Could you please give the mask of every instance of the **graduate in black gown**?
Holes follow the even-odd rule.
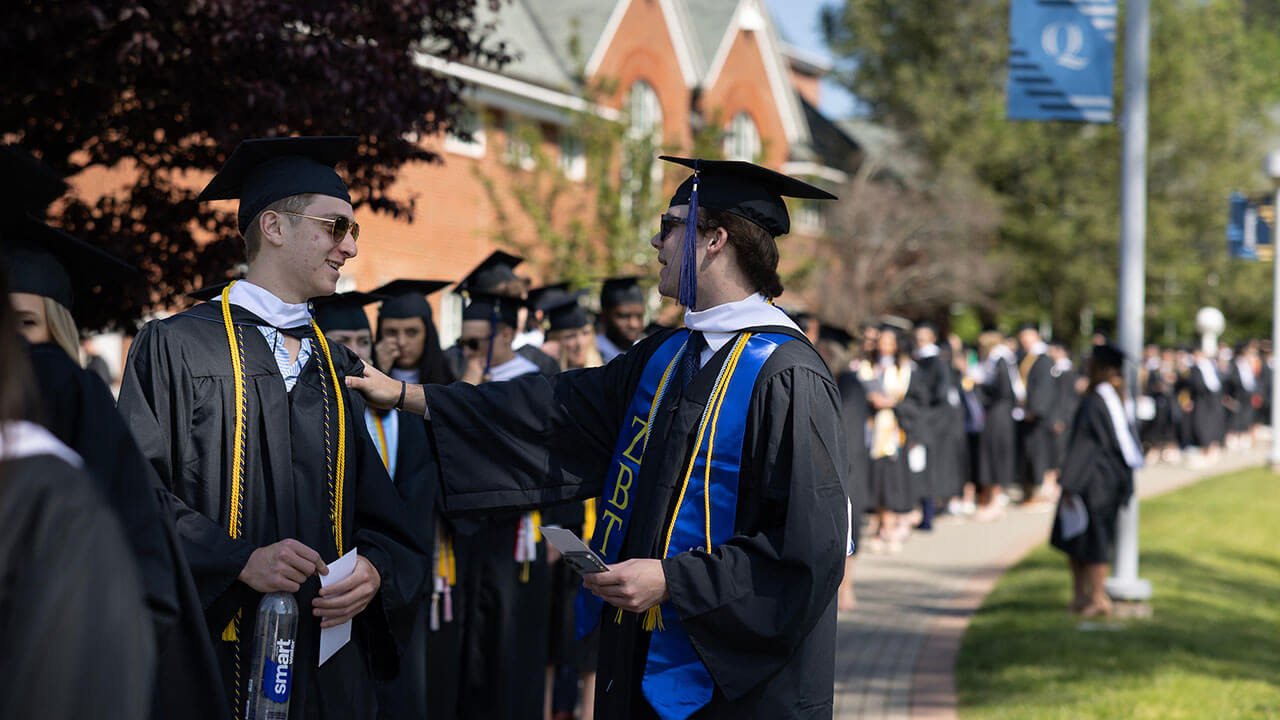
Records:
[[[217,299],[144,326],[132,344],[118,406],[174,503],[177,529],[192,569],[218,659],[224,691],[233,708],[245,707],[245,672],[261,593],[281,591],[295,593],[300,613],[289,712],[292,719],[371,717],[376,707],[374,679],[396,674],[400,643],[407,642],[416,616],[425,569],[425,540],[408,518],[365,427],[363,399],[343,388],[343,377],[361,372],[362,363],[343,346],[328,342],[313,321],[307,298],[333,293],[342,265],[356,255],[356,226],[346,188],[332,166],[354,151],[355,138],[291,138],[244,141],[206,188],[201,200],[240,198],[238,224],[249,254],[247,279],[223,287]],[[318,663],[320,629],[352,620],[351,639],[321,667]],[[357,550],[354,573],[321,591],[318,575],[328,573],[328,563]]]
[[[395,378],[416,384],[448,384],[458,378],[442,350],[432,311],[425,298],[453,283],[448,281],[396,279],[378,288],[372,293],[387,299],[378,310],[373,360],[378,368]]]
[[[1017,441],[1017,428],[1014,413],[1021,397],[1025,397],[1025,388],[1018,373],[1016,359],[999,332],[987,331],[979,337],[979,349],[982,362],[982,382],[974,387],[983,404],[984,420],[978,444],[978,457],[979,519],[993,519],[1002,512],[1000,501],[1005,489],[1016,483]]]
[[[1053,450],[1051,467],[1056,471],[1060,469],[1066,453],[1067,434],[1080,400],[1077,384],[1081,377],[1074,367],[1067,348],[1063,343],[1049,343],[1048,353],[1052,362],[1050,372],[1057,398],[1052,405],[1051,420],[1053,436],[1052,446]]]
[[[0,308],[0,563],[4,579],[0,586],[0,622],[4,651],[0,653],[0,717],[69,720],[95,716],[139,720],[148,717],[152,708],[156,650],[152,614],[145,602],[143,580],[121,524],[84,466],[84,460],[44,428],[21,418],[41,402],[17,327],[16,312],[6,301]],[[8,297],[8,271],[0,259],[0,297]]]
[[[398,681],[379,695],[381,717],[418,717],[418,702],[424,702],[426,718],[455,718],[457,705],[465,601],[458,580],[457,530],[455,523],[443,517],[443,502],[436,479],[430,478],[432,498],[429,570],[424,591],[427,596]],[[398,379],[421,384],[447,384],[456,380],[454,371],[440,346],[439,335],[427,297],[453,283],[435,280],[394,279],[373,292],[385,299],[378,309],[374,351],[376,365]],[[384,435],[394,423],[394,435],[399,438],[397,455],[408,453],[413,459],[404,462],[415,465],[424,451],[425,431],[400,422],[404,414],[379,414],[378,410],[366,409],[366,425],[371,424],[370,437],[377,439],[380,420]],[[396,480],[397,488],[403,495],[405,488]],[[416,519],[423,510],[410,510]]]
[[[958,484],[958,467],[952,452],[950,433],[955,426],[955,409],[949,401],[951,394],[951,372],[949,363],[937,344],[937,328],[930,323],[919,323],[914,330],[915,348],[912,354],[917,370],[915,379],[920,384],[918,436],[926,451],[926,461],[919,498],[923,516],[917,529],[927,531],[931,530],[937,500],[951,497]]]
[[[201,606],[156,476],[137,447],[116,408],[114,397],[98,375],[81,367],[69,352],[78,352],[76,317],[95,285],[133,281],[134,270],[119,259],[46,224],[37,217],[23,213],[0,234],[11,290],[8,297],[17,310],[40,401],[28,410],[27,418],[44,426],[83,459],[84,467],[121,523],[136,562],[152,624],[157,660],[151,718],[224,718],[228,713],[214,674],[213,650],[203,628]],[[46,205],[66,188],[57,174],[8,147],[0,156],[6,180],[5,203],[33,203],[22,209],[43,214]]]
[[[1190,397],[1191,408],[1189,422],[1191,443],[1201,449],[1203,459],[1215,457],[1223,444],[1227,429],[1225,408],[1222,402],[1223,384],[1214,360],[1198,346],[1193,352],[1193,363],[1184,382]]]
[[[1047,354],[1047,347],[1035,326],[1026,325],[1019,330],[1018,339],[1021,349],[1018,371],[1026,392],[1018,407],[1018,480],[1024,492],[1024,503],[1039,504],[1050,501],[1055,493],[1055,484],[1049,474],[1053,467],[1053,430],[1054,406],[1058,395],[1051,371],[1053,363]]]
[[[894,326],[885,324],[878,329],[875,355],[859,363],[857,370],[870,406],[870,416],[867,423],[867,445],[870,459],[868,478],[867,507],[874,509],[877,521],[870,547],[874,551],[900,552],[911,530],[901,516],[911,511],[919,500],[917,479],[913,475],[908,459],[913,451],[919,453],[923,448],[921,444],[922,408],[927,401],[925,383],[917,373],[917,367],[908,354],[900,349],[898,341],[900,330]]]
[[[602,284],[600,295],[600,331],[596,338],[596,343],[602,358],[606,363],[632,347],[640,337],[644,327],[645,297],[637,276],[608,277]]]
[[[1132,420],[1122,401],[1123,385],[1121,371],[1124,355],[1112,345],[1098,345],[1093,349],[1089,370],[1089,388],[1083,397],[1073,422],[1061,476],[1062,494],[1051,536],[1052,545],[1067,554],[1073,577],[1073,611],[1089,616],[1109,614],[1110,604],[1104,585],[1114,547],[1117,515],[1133,494],[1133,472],[1143,464],[1143,456]]]
[[[439,496],[438,475],[429,452],[423,424],[394,409],[385,411],[366,408],[362,419],[410,519],[423,537],[434,537]],[[378,717],[389,720],[430,718],[429,697],[436,686],[448,687],[456,682],[456,664],[433,662],[428,653],[427,636],[433,625],[439,626],[439,598],[434,598],[434,607],[428,596],[434,589],[425,583],[418,599],[417,615],[396,678],[378,686]],[[372,363],[373,337],[364,306],[383,299],[383,310],[392,305],[392,312],[412,310],[416,304],[426,305],[423,287],[417,286],[397,297],[387,285],[378,289],[388,295],[351,292],[314,299],[316,323],[330,342],[348,347],[362,362]]]
[[[849,358],[852,336],[841,328],[822,323],[818,331],[818,349],[836,381],[841,400],[841,418],[844,426],[848,460],[847,482],[850,505],[850,536],[855,541],[845,564],[845,573],[838,592],[838,612],[852,612],[856,606],[856,597],[853,584],[854,568],[863,518],[868,508],[870,461],[866,437],[866,427],[870,414],[870,407],[864,386],[853,369]]]
[[[583,579],[593,596],[602,598],[596,718],[830,718],[833,708],[836,595],[848,542],[847,460],[838,389],[819,355],[787,315],[766,300],[781,293],[774,237],[787,233],[790,224],[781,195],[831,198],[821,190],[749,163],[675,160],[700,171],[679,187],[653,241],[661,266],[659,291],[687,306],[684,330],[662,332],[645,339],[604,367],[474,387],[410,388],[406,407],[425,412],[440,460],[448,510],[458,512],[521,508],[603,497],[593,543],[610,563],[609,570]],[[364,379],[347,379],[382,405],[398,396],[401,385],[369,370]],[[716,499],[709,519],[703,503],[708,486]],[[722,431],[712,440],[709,425]]]
[[[537,509],[530,511],[497,513],[481,520],[474,532],[464,534],[458,539],[463,566],[459,577],[465,593],[462,675],[459,690],[458,718],[481,720],[536,720],[543,715],[548,657],[552,586],[546,543],[537,528],[547,523]],[[459,285],[469,298],[464,310],[459,346],[464,351],[463,382],[478,385],[529,376],[545,377],[534,363],[512,349],[522,298],[492,292],[509,286],[513,265],[482,264]]]

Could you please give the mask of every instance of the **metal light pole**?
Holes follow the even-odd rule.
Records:
[[[1125,365],[1125,385],[1128,398],[1133,399],[1137,388],[1138,368],[1135,361],[1140,358],[1143,339],[1145,276],[1146,155],[1148,140],[1148,73],[1150,38],[1149,0],[1128,0],[1125,24],[1124,108],[1121,121],[1123,134],[1122,169],[1120,268],[1118,308],[1120,347],[1129,358]],[[1106,581],[1105,588],[1112,599],[1130,601],[1147,600],[1151,595],[1151,583],[1138,577],[1138,498],[1136,490],[1125,508],[1121,509],[1117,521],[1116,557],[1113,576]]]
[[[1273,222],[1271,242],[1273,251],[1273,308],[1272,339],[1273,355],[1280,347],[1280,257],[1275,251],[1280,248],[1280,209],[1280,150],[1269,154],[1264,161],[1263,171],[1273,182],[1275,192],[1276,212]],[[1272,447],[1269,456],[1269,466],[1274,471],[1280,470],[1280,383],[1276,383],[1273,377],[1272,386],[1271,413]]]

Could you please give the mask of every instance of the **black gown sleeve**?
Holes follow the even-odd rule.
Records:
[[[550,377],[532,374],[507,381],[474,386],[464,383],[426,387],[428,430],[440,464],[445,511],[449,513],[471,512],[496,508],[525,509],[599,497],[629,400],[628,389],[634,387],[648,354],[632,350],[603,367],[569,371]]]
[[[771,377],[754,399],[747,446],[759,452],[743,459],[743,473],[761,474],[764,501],[753,531],[735,536],[712,552],[684,552],[662,561],[672,601],[694,646],[721,691],[731,701],[752,689],[787,662],[833,601],[843,572],[847,536],[846,461],[838,391],[830,381],[805,368],[788,368]]]
[[[179,350],[169,347],[163,323],[153,322],[143,327],[133,342],[123,375],[118,407],[146,459],[150,462],[166,492],[174,515],[173,520],[203,604],[207,608],[232,587],[256,547],[251,542],[232,538],[214,521],[188,506],[171,491],[181,475],[181,465],[190,441],[192,388]],[[206,482],[218,482],[219,478],[208,478]]]

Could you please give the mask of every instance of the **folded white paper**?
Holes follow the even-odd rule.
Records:
[[[1087,507],[1080,496],[1070,493],[1063,493],[1058,508],[1058,520],[1060,524],[1060,531],[1063,540],[1070,540],[1082,534],[1088,528],[1089,518]]]
[[[350,641],[351,633],[351,621],[349,620],[337,626],[321,629],[320,642],[319,664],[323,665],[329,658]],[[354,547],[342,557],[334,562],[328,564],[328,574],[320,576],[322,587],[328,587],[348,577],[354,572],[357,558],[357,551]]]

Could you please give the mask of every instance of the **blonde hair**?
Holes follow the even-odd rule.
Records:
[[[583,329],[567,329],[547,333],[548,340],[558,341],[560,347],[558,360],[561,370],[578,369],[569,367],[568,351],[563,341],[563,337],[568,333],[581,332]],[[587,346],[583,368],[591,368],[603,366],[604,361],[592,336]],[[584,326],[589,333],[591,326]]]
[[[66,351],[71,358],[80,364],[80,350],[78,329],[72,316],[68,309],[51,298],[43,297],[46,321],[51,339]]]

